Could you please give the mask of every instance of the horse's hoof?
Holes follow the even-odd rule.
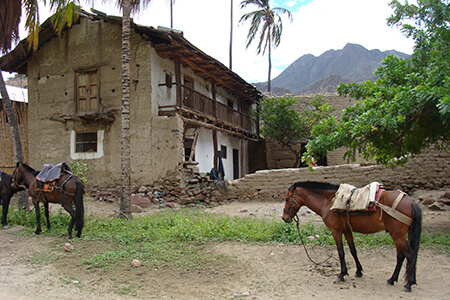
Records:
[[[404,286],[402,290],[402,291],[407,292],[411,292],[411,287]]]
[[[355,276],[359,278],[363,276],[363,273],[361,272],[357,272],[356,271]]]
[[[3,225],[2,228],[5,229],[9,229],[9,226],[7,225]]]
[[[335,279],[334,284],[340,283],[346,281],[342,278],[339,278],[339,277]]]
[[[41,231],[35,231],[36,236],[37,235],[40,235],[41,233]]]
[[[387,280],[387,285],[389,285],[393,286],[395,281],[390,279]]]

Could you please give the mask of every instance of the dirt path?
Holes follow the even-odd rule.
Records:
[[[339,271],[338,263],[334,258],[328,264],[318,267],[309,262],[303,249],[296,245],[254,245],[238,243],[211,243],[204,246],[203,252],[218,255],[224,255],[230,259],[226,267],[217,272],[201,272],[193,270],[187,270],[182,273],[175,273],[170,270],[150,270],[144,266],[138,269],[131,267],[119,270],[113,275],[89,268],[82,264],[78,253],[86,251],[95,251],[101,246],[88,241],[79,242],[71,253],[62,251],[64,240],[52,237],[38,236],[22,236],[16,233],[21,229],[17,227],[0,231],[0,299],[182,299],[231,299],[236,298],[253,299],[450,299],[450,262],[448,253],[442,253],[437,250],[421,249],[418,262],[418,285],[413,287],[413,293],[401,292],[402,283],[391,286],[384,284],[392,272],[395,264],[395,249],[378,248],[373,250],[359,249],[358,253],[365,272],[363,278],[354,278],[355,267],[347,248],[346,253],[350,275],[344,283],[332,284]],[[205,210],[214,213],[245,216],[279,218],[283,203],[276,202],[233,202],[228,204]],[[433,212],[424,209],[424,230],[438,230],[450,231],[449,212]],[[94,202],[88,199],[86,203],[87,213],[106,215],[119,208],[117,204]],[[312,255],[319,260],[327,257],[330,252],[336,257],[335,248],[312,248]],[[321,222],[316,216],[302,209],[302,222],[310,221]],[[139,286],[136,295],[131,296],[127,289],[131,279]]]

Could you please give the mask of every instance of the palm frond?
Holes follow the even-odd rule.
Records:
[[[7,52],[11,47],[13,42],[19,41],[19,32],[18,28],[21,18],[21,1],[13,0],[0,0],[0,32],[2,33],[0,37],[0,53]]]

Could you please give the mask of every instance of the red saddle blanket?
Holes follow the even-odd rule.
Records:
[[[51,192],[53,191],[55,187],[54,182],[46,182],[36,181],[35,190],[38,191],[47,192]]]

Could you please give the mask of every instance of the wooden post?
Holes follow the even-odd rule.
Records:
[[[214,77],[212,80],[212,99],[214,100],[213,105],[213,115],[216,119],[217,115],[217,98],[216,100],[217,89]]]
[[[175,71],[176,91],[176,105],[177,107],[181,107],[183,103],[182,102],[182,92],[181,73],[181,67],[180,58],[181,57],[177,56],[175,58]]]
[[[214,167],[217,171],[218,169],[218,149],[217,136],[217,132],[214,128],[213,130],[213,139],[214,163]]]

